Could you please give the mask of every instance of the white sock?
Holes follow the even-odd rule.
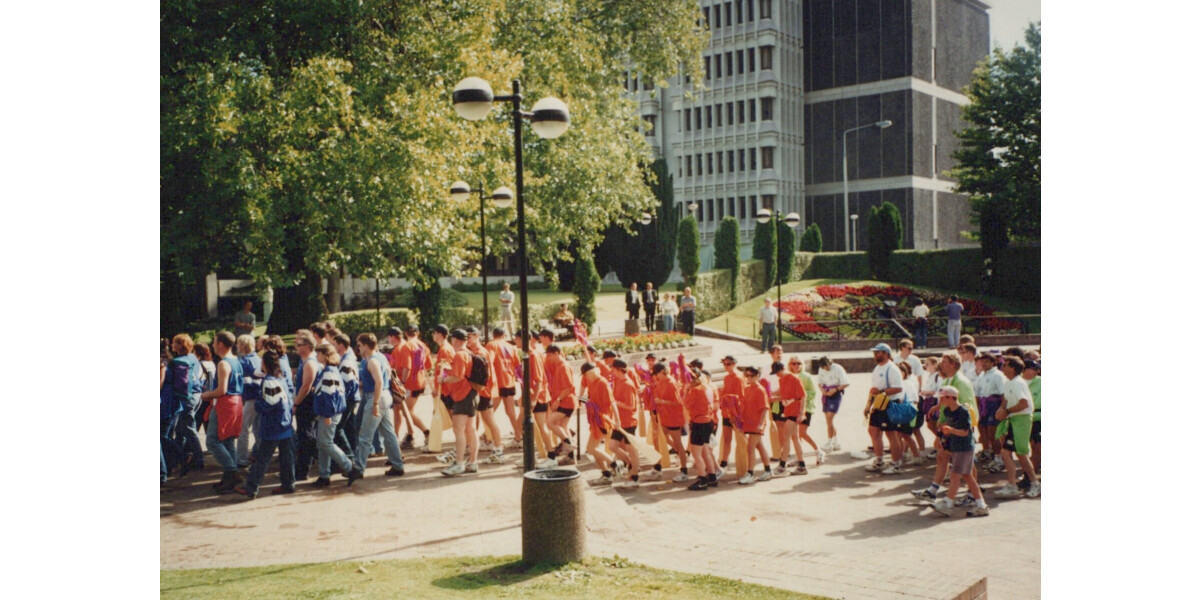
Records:
[[[975,499],[975,503],[977,507],[982,508],[987,508],[987,506],[983,498],[981,497],[980,497]]]

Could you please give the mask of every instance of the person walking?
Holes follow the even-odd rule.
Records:
[[[261,358],[256,354],[254,338],[250,335],[242,335],[237,338],[238,358],[243,370],[243,407],[242,428],[236,444],[237,455],[239,467],[244,468],[249,465],[251,447],[249,443],[250,434],[255,426],[256,414],[256,405],[261,393],[261,384],[263,377],[261,370]],[[256,445],[258,439],[256,435]]]
[[[454,353],[449,374],[441,375],[440,380],[443,388],[453,401],[451,416],[455,439],[455,462],[440,472],[447,476],[458,476],[468,473],[477,473],[478,437],[472,422],[477,411],[478,393],[469,377],[472,373],[473,359],[466,349],[468,334],[464,329],[455,329],[449,334]]]
[[[676,318],[679,312],[679,308],[674,299],[674,294],[666,294],[660,308],[663,320],[663,331],[668,332],[673,332],[675,328]]]
[[[315,436],[316,417],[310,397],[315,390],[316,377],[321,369],[319,362],[314,352],[316,344],[310,329],[301,329],[296,332],[293,344],[300,358],[300,364],[293,375],[293,385],[295,390],[294,409],[296,421],[296,434],[293,438],[297,450],[296,473],[296,481],[304,481],[308,479],[311,466],[317,456],[317,448]]]
[[[217,366],[215,388],[201,394],[201,400],[211,400],[207,417],[207,448],[223,470],[222,480],[212,487],[218,493],[229,493],[239,482],[235,442],[241,430],[242,412],[243,373],[241,364],[232,353],[235,343],[234,335],[227,331],[217,333],[213,346],[220,361]]]
[[[654,331],[655,327],[655,323],[656,309],[658,301],[658,293],[652,282],[646,282],[646,288],[642,293],[642,302],[646,318],[646,327],[648,331]]]
[[[679,310],[679,318],[682,331],[688,335],[694,335],[694,331],[697,301],[693,295],[690,287],[685,287],[683,293],[678,302]]]
[[[923,299],[917,298],[917,304],[912,310],[912,316],[914,320],[914,335],[916,347],[918,349],[926,348],[927,340],[929,307],[925,303]]]
[[[359,368],[360,390],[362,394],[361,419],[358,443],[355,451],[354,466],[360,471],[365,471],[369,455],[372,449],[374,436],[379,430],[390,467],[384,476],[403,476],[405,472],[403,459],[392,422],[390,383],[390,371],[387,358],[377,351],[378,341],[374,333],[360,333],[356,340],[361,360]]]
[[[902,385],[903,376],[899,368],[891,359],[892,353],[891,349],[887,344],[879,343],[871,349],[876,365],[871,376],[871,387],[863,413],[865,417],[869,417],[869,433],[875,460],[865,469],[871,472],[881,472],[885,474],[896,474],[901,472],[901,464],[903,445],[898,433],[898,427],[887,420],[886,405],[892,402],[903,402],[904,392]],[[885,466],[883,456],[883,438],[885,434],[890,445],[891,463]]]
[[[313,410],[317,418],[318,477],[313,483],[313,487],[326,487],[330,486],[331,468],[331,460],[335,462],[349,480],[349,485],[364,475],[334,442],[334,438],[346,407],[346,389],[339,371],[340,359],[331,343],[320,343],[316,349],[316,354],[322,367],[316,381],[316,391],[313,395]]]
[[[625,296],[625,303],[629,320],[636,320],[639,318],[640,306],[640,295],[639,295],[636,283],[632,283]]]
[[[758,324],[759,322],[762,341],[761,346],[761,352],[766,353],[768,349],[775,344],[776,328],[778,317],[778,312],[772,305],[770,298],[763,298],[763,306],[758,313]]]
[[[175,399],[180,403],[182,410],[175,418],[173,433],[182,451],[181,464],[178,476],[183,477],[190,471],[198,471],[204,469],[203,450],[200,442],[197,428],[199,411],[202,404],[201,395],[203,391],[203,370],[197,357],[193,354],[194,344],[192,338],[187,334],[177,334],[172,340],[172,351],[175,356],[168,365],[168,377]]]
[[[827,442],[824,448],[826,452],[840,451],[841,447],[837,437],[837,431],[833,423],[835,417],[839,410],[845,389],[851,384],[844,368],[824,355],[818,361],[819,369],[818,380],[822,393],[822,410],[824,414],[827,426]]]
[[[280,362],[281,355],[269,350],[263,354],[261,369],[263,373],[261,395],[256,401],[256,412],[258,416],[255,433],[256,442],[253,452],[254,459],[245,483],[234,487],[233,491],[251,500],[255,498],[272,456],[278,447],[280,457],[279,464],[280,487],[272,491],[273,495],[294,493],[294,447],[292,443],[293,425],[292,398]]]
[[[959,347],[959,340],[962,330],[961,316],[963,312],[964,308],[956,295],[952,295],[948,300],[946,304],[948,348],[955,349]]]

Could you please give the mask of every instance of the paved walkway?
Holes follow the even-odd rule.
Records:
[[[1040,597],[1040,500],[999,501],[988,495],[993,511],[987,519],[945,518],[911,500],[907,490],[927,486],[933,467],[917,467],[895,476],[870,475],[847,451],[865,448],[868,439],[851,401],[838,420],[844,450],[806,476],[792,476],[740,487],[727,475],[718,491],[687,492],[683,483],[651,482],[634,491],[591,487],[588,497],[589,551],[600,556],[616,554],[657,567],[723,576],[838,598],[949,598],[986,575],[993,598]],[[209,472],[173,481],[161,497],[161,567],[165,569],[480,554],[521,554],[519,455],[512,456],[508,465],[481,465],[480,475],[456,480],[442,477],[432,456],[412,455],[405,478],[383,478],[384,459],[372,459],[365,479],[346,489],[337,476],[333,487],[318,491],[302,486],[294,496],[269,496],[278,479],[269,474],[262,496],[253,502],[207,492],[219,474]],[[742,363],[764,364],[766,358],[737,343],[715,342],[714,355],[735,354]],[[852,390],[867,388],[867,375],[851,375]],[[814,439],[824,444],[824,426],[813,426]],[[997,475],[984,476],[985,490],[1000,482]],[[599,474],[586,462],[583,473],[588,480]]]

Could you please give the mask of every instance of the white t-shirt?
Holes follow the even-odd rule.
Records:
[[[1019,403],[1022,398],[1028,401],[1025,409],[1019,412],[1009,414],[1027,414],[1032,415],[1034,411],[1032,395],[1027,383],[1022,377],[1019,376],[1007,381],[1004,391],[1005,403],[1005,409],[1010,410]]]
[[[889,395],[889,399],[893,401],[901,401],[904,395],[903,386],[903,376],[898,366],[893,362],[889,361],[882,365],[877,365],[872,372],[871,382],[871,386],[880,390],[888,388],[902,388],[899,393]]]
[[[977,397],[992,396],[1005,394],[1006,386],[1006,379],[997,367],[993,367],[979,376],[975,381],[973,386]]]
[[[922,395],[927,396],[936,396],[941,386],[941,376],[937,373],[932,373],[924,372],[921,389]]]
[[[678,307],[674,300],[666,301],[659,304],[659,312],[664,316],[675,316],[678,312]]]
[[[499,294],[499,298],[501,302],[501,307],[510,308],[512,303],[514,299],[514,293],[510,291],[501,291]]]
[[[819,369],[819,373],[817,379],[820,386],[826,387],[850,385],[845,369],[840,365],[836,363],[832,363],[828,369]]]
[[[903,361],[909,365],[911,369],[912,376],[919,379],[925,375],[921,361],[914,355],[910,353],[908,357],[904,358]]]
[[[774,307],[768,306],[763,306],[758,313],[758,317],[762,322],[771,324],[775,323],[777,316],[777,312]]]
[[[915,318],[924,318],[928,317],[929,309],[928,305],[923,304],[919,305],[912,309],[912,316]]]
[[[976,372],[975,361],[963,361],[959,372],[964,378],[973,383],[974,383],[978,375]]]
[[[910,376],[903,380],[904,397],[905,401],[916,406],[918,404],[920,396],[919,395],[917,379],[915,376]]]

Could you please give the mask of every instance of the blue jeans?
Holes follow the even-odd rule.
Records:
[[[162,478],[165,482],[167,474],[182,462],[184,452],[173,436],[176,429],[180,413],[165,419],[160,419],[160,457]]]
[[[330,418],[330,423],[326,425],[324,417],[317,416],[318,475],[322,478],[328,479],[331,474],[331,457],[346,474],[353,469],[353,463],[346,455],[334,442],[334,436],[343,417],[340,413]]]
[[[675,316],[671,315],[663,315],[663,325],[664,331],[669,332],[674,331],[675,323]]]
[[[239,465],[244,465],[248,463],[252,449],[249,442],[250,436],[256,426],[257,414],[254,401],[244,401],[243,410],[243,422],[241,431],[236,443],[237,457]],[[257,445],[257,434],[255,434],[255,445]]]
[[[948,347],[952,349],[957,348],[959,344],[961,333],[961,320],[947,320],[947,327]]]
[[[373,416],[372,411],[375,401],[373,392],[365,392],[360,409],[362,418],[359,434],[359,439],[356,450],[354,464],[360,470],[365,469],[372,445],[372,440],[376,433],[380,433],[389,464],[398,469],[404,469],[404,463],[392,421],[392,412],[390,404],[390,394],[384,390],[381,395],[381,405],[379,411],[379,416]]]
[[[189,400],[185,406],[183,412],[179,415],[176,426],[176,433],[185,455],[190,454],[190,460],[191,466],[202,466],[204,453],[198,434],[198,419],[197,414],[200,403],[198,397]]]
[[[922,348],[926,347],[927,341],[928,322],[924,319],[918,319],[914,326],[915,347]]]
[[[348,456],[353,456],[355,448],[357,444],[358,426],[359,420],[355,412],[355,408],[359,402],[352,399],[347,399],[347,408],[342,414],[334,436],[334,440],[338,447]]]
[[[238,467],[236,459],[236,437],[221,441],[218,436],[218,412],[214,406],[210,411],[207,428],[207,435],[206,440],[208,449],[212,456],[225,472],[236,471]]]
[[[162,445],[160,442],[160,483],[166,483],[168,478],[168,474],[167,465],[163,451]]]
[[[776,323],[764,323],[762,326],[762,346],[761,351],[766,352],[775,343],[776,327]]]
[[[295,482],[294,471],[295,455],[291,437],[280,440],[258,440],[253,451],[254,463],[244,484],[243,488],[252,494],[256,493],[264,477],[271,458],[278,447],[280,458],[279,462],[281,485],[283,489],[292,489]]]

